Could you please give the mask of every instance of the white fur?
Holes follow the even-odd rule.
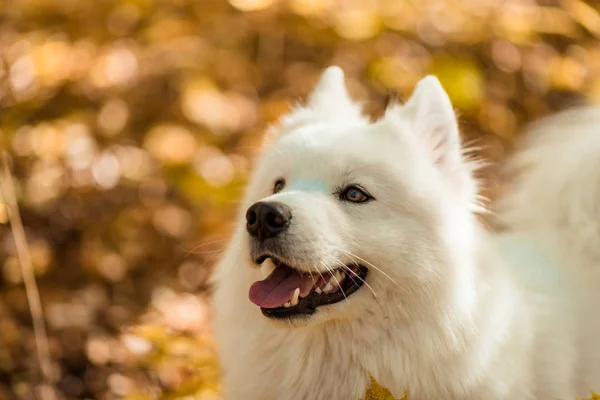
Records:
[[[427,77],[419,83],[412,98],[403,106],[392,106],[381,120],[370,123],[345,93],[343,72],[335,66],[326,71],[305,106],[290,113],[272,132],[274,139],[260,157],[245,198],[234,235],[217,268],[215,297],[216,331],[223,373],[223,395],[226,400],[353,399],[363,397],[371,375],[400,398],[406,389],[410,399],[575,399],[600,390],[600,149],[600,109],[591,109],[572,116],[564,114],[541,125],[539,134],[512,164],[519,169],[531,163],[531,169],[523,171],[502,204],[501,219],[509,229],[500,235],[484,231],[472,212],[477,190],[469,168],[462,156],[456,121],[449,99],[435,77]],[[248,288],[269,273],[268,261],[260,269],[250,260],[244,215],[248,205],[265,198],[288,204],[293,214],[290,249],[295,256],[294,267],[318,272],[357,260],[369,268],[367,284],[340,303],[319,308],[310,319],[276,323],[266,317],[248,299]],[[353,183],[362,184],[376,199],[362,204],[345,204],[333,195],[335,188]],[[281,176],[289,182],[316,178],[328,188],[326,192],[289,189],[272,195],[273,182]]]

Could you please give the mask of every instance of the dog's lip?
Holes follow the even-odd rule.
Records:
[[[325,293],[320,294],[312,290],[306,297],[300,298],[297,305],[289,307],[268,308],[260,307],[262,313],[267,317],[274,319],[290,319],[309,316],[315,312],[318,307],[335,304],[348,299],[351,295],[360,289],[365,283],[368,272],[368,268],[359,264],[352,264],[359,269],[356,275],[357,280],[350,277],[343,282],[341,290],[329,294]],[[282,266],[286,268],[292,268],[278,260],[278,266]]]
[[[288,265],[289,267],[290,263],[286,263],[283,259],[276,256],[276,255],[269,252],[262,252],[264,253],[260,253],[257,257],[256,255],[253,260],[256,265],[260,265],[269,258],[276,266],[283,264]]]

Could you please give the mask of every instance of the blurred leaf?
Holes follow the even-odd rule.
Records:
[[[451,99],[455,107],[466,112],[472,112],[480,105],[484,95],[484,79],[480,68],[475,61],[469,58],[457,58],[444,55],[434,56],[431,69],[431,73],[437,76]]]

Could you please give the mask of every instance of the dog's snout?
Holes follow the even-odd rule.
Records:
[[[246,215],[246,227],[249,234],[262,240],[276,236],[288,227],[291,216],[291,211],[288,206],[277,202],[257,202],[248,208]]]

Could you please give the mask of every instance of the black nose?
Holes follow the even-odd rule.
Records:
[[[257,202],[248,208],[246,215],[248,233],[252,236],[257,237],[261,240],[273,237],[277,235],[288,227],[291,216],[291,211],[286,205],[276,202]]]

